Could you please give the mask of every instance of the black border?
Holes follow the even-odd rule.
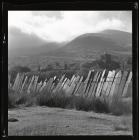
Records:
[[[3,40],[2,58],[1,63],[2,61],[2,81],[1,79],[2,83],[1,92],[2,90],[1,99],[1,110],[3,114],[1,116],[1,129],[2,129],[1,133],[1,137],[4,139],[8,138],[21,139],[21,136],[8,136],[8,93],[7,95],[8,91],[7,85],[8,81],[8,53],[8,12],[10,10],[132,10],[133,18],[132,17],[133,29],[133,48],[132,46],[133,58],[133,99],[133,136],[92,136],[95,138],[101,138],[114,139],[125,138],[126,140],[131,139],[137,139],[138,137],[138,108],[138,85],[137,87],[138,81],[138,31],[138,3],[136,2],[83,2],[79,1],[71,2],[59,2],[47,2],[31,2],[17,1],[12,4],[12,2],[3,2],[2,5],[2,19],[3,17],[2,24],[2,42]],[[41,136],[38,137],[37,135],[37,138],[46,138]],[[27,136],[22,136],[22,138],[27,138]],[[36,138],[33,136],[29,138]]]

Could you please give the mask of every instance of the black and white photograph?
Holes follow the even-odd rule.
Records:
[[[132,10],[9,10],[8,13],[8,136],[56,136],[60,135],[64,136],[77,135],[103,136],[104,135],[117,136],[121,135],[133,136],[133,123],[132,102],[133,98],[132,93],[132,39]]]

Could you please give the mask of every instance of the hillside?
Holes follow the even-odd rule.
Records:
[[[48,42],[40,38],[34,34],[29,34],[25,33],[18,29],[14,27],[13,28],[10,28],[9,32],[8,30],[8,56],[9,58],[14,57],[26,57],[34,55],[38,55],[44,52],[45,52],[45,53],[53,50],[59,47],[60,46],[62,46],[63,45],[55,42]]]
[[[11,57],[23,57],[36,55],[39,56],[48,56],[63,57],[84,58],[95,58],[99,55],[105,52],[107,52],[118,55],[131,55],[132,49],[132,34],[130,33],[117,30],[105,30],[101,32],[97,33],[88,33],[81,35],[77,37],[71,41],[66,43],[64,42],[60,43],[52,42],[47,42],[39,38],[33,34],[29,35],[22,32],[18,29],[13,29],[9,31],[9,34],[14,34],[13,38],[9,38],[8,43],[8,50],[9,48],[8,56]]]
[[[118,55],[131,55],[132,45],[131,47],[132,41],[132,34],[126,32],[114,30],[106,30],[99,33],[90,33],[84,34],[74,39],[73,40],[62,47],[55,50],[48,54],[53,56],[74,57],[95,57],[102,53],[107,52]]]
[[[43,40],[40,40],[37,36],[24,34],[18,31],[12,40],[12,42],[11,43],[9,39],[9,44],[8,48],[12,49],[8,52],[8,61],[9,67],[13,66],[14,65],[24,65],[29,66],[32,68],[34,68],[39,64],[44,67],[49,63],[59,62],[62,66],[65,63],[67,63],[75,61],[85,61],[94,59],[99,58],[102,53],[106,52],[111,54],[114,56],[118,57],[119,60],[121,60],[132,56],[132,34],[130,33],[125,32],[116,30],[106,30],[99,33],[87,33],[79,36],[68,42],[57,43],[55,42],[47,42]],[[22,34],[23,35],[18,35],[18,34]]]

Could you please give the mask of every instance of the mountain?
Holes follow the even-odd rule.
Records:
[[[27,34],[22,32],[18,29],[13,27],[8,32],[9,36],[8,37],[8,56],[9,58],[14,57],[20,57],[45,56],[59,57],[76,58],[80,58],[84,59],[89,58],[94,58],[98,57],[102,53],[106,52],[120,56],[124,56],[131,55],[132,51],[132,34],[127,32],[116,30],[105,30],[98,33],[87,33],[79,36],[68,42],[56,43],[58,42],[47,42],[34,34]]]
[[[131,55],[132,51],[132,34],[130,33],[117,30],[104,30],[104,31],[97,33],[87,33],[79,36],[72,40],[62,47],[50,52],[47,54],[45,55],[48,55],[60,57],[73,57],[90,58],[95,58],[99,55],[105,52],[106,52],[118,55]]]
[[[105,30],[101,32],[102,36],[103,34],[104,36],[109,38],[116,42],[118,42],[116,43],[123,47],[132,48],[132,34],[128,32],[116,30]]]
[[[46,53],[55,49],[59,47],[60,45],[61,47],[61,44],[54,42],[48,42],[40,38],[34,34],[31,34],[23,33],[20,29],[13,27],[9,29],[8,34],[8,56],[9,58],[14,57],[25,57],[34,55],[38,55],[44,52]]]

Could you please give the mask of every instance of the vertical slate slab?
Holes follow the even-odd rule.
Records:
[[[83,92],[84,86],[84,82],[81,82],[81,83],[76,93],[76,96],[81,96]]]
[[[33,93],[34,91],[34,85],[35,87],[34,83],[35,85],[36,76],[34,74],[34,78],[32,84],[30,88],[30,93]]]
[[[23,76],[25,76],[21,73],[20,72],[20,77],[18,82],[16,91],[19,92],[20,92],[20,89],[22,85]]]
[[[43,94],[49,94],[49,92],[53,83],[53,78],[50,78],[47,82],[44,88],[43,87],[43,92],[46,92]]]
[[[106,93],[109,82],[109,80],[112,74],[112,71],[109,71],[105,82],[104,81],[103,87],[101,93],[102,96],[106,96]]]
[[[85,86],[84,84],[84,88],[83,93],[85,94],[88,84],[92,71],[90,70],[86,79],[84,82]]]
[[[92,97],[96,97],[96,91],[100,77],[101,77],[102,72],[99,72],[98,76],[94,84],[93,92],[92,93]]]
[[[63,90],[66,94],[68,92],[67,89],[68,89],[68,85],[70,82],[70,80],[68,78],[67,80],[63,87]]]
[[[39,88],[39,92],[42,92],[47,83],[47,82],[44,81],[40,89]]]
[[[40,89],[43,83],[42,84],[42,80],[41,82],[37,84],[36,91],[37,92],[39,92]]]
[[[128,74],[128,72],[126,71],[124,71],[122,77],[119,88],[118,93],[119,96],[123,96],[122,95],[126,81]]]
[[[97,72],[95,73],[94,71],[95,74],[92,81],[89,92],[88,93],[88,97],[92,97],[93,95],[92,96],[94,88],[94,87],[97,80],[97,78],[99,74],[99,72]]]
[[[85,94],[85,95],[87,98],[92,84],[92,82],[95,74],[94,70],[91,70],[91,74],[88,82],[87,88]]]
[[[128,86],[132,79],[132,72],[130,72],[128,76],[128,78],[125,85],[122,96],[126,96],[127,90],[128,90]]]
[[[83,93],[85,85],[85,84],[86,83],[82,82],[80,88],[78,92],[79,92],[78,95],[82,97],[84,97],[84,91]]]
[[[25,76],[25,79],[23,83],[21,88],[20,93],[22,93],[25,86],[27,82],[28,78],[29,77]]]
[[[127,91],[124,95],[123,97],[132,97],[132,80],[131,80],[128,85]]]
[[[101,96],[101,92],[104,84],[105,78],[103,77],[100,87],[99,92],[99,98]]]
[[[74,95],[75,90],[80,78],[80,76],[77,76],[73,83],[71,87],[71,95]]]
[[[15,90],[16,90],[17,85],[20,77],[20,74],[18,73],[15,79],[12,89]]]
[[[32,84],[34,80],[34,75],[33,75],[29,86],[27,92],[28,93],[30,93],[31,87],[32,89]]]
[[[61,91],[63,89],[65,82],[66,84],[67,78],[65,78],[63,82],[61,84],[58,90],[56,91]]]
[[[53,91],[53,93],[57,92],[57,91],[60,87],[61,86],[63,81],[65,77],[65,75],[63,75],[58,83],[56,87]]]
[[[99,97],[100,95],[100,93],[104,79],[103,81],[103,78],[106,70],[105,69],[102,73],[101,77],[96,90],[96,97]]]
[[[109,96],[110,90],[111,90],[114,79],[116,72],[117,71],[113,70],[109,78],[108,84],[106,92],[106,96]]]
[[[117,72],[117,73],[114,80],[111,90],[109,96],[112,97],[113,97],[113,95],[117,96],[119,94],[117,94],[119,86],[121,79],[121,74],[122,76],[121,71]]]
[[[66,90],[68,95],[69,95],[73,94],[71,92],[73,91],[71,91],[73,87],[74,83],[75,79],[76,81],[76,76],[74,75],[68,85]]]
[[[35,82],[34,85],[34,89],[33,89],[35,93],[36,91],[37,85],[39,77],[40,76],[36,76]]]
[[[83,76],[81,76],[79,81],[76,87],[74,94],[76,95],[78,91],[80,86],[83,79]]]
[[[43,88],[41,92],[43,92],[44,93],[47,89],[51,80],[51,78],[47,81],[45,81],[46,83]]]
[[[25,83],[23,90],[22,88],[23,92],[27,92],[29,86],[32,79],[31,77],[28,77],[26,84]]]
[[[69,83],[69,88],[70,86],[75,79],[76,78],[75,75],[73,75]]]

